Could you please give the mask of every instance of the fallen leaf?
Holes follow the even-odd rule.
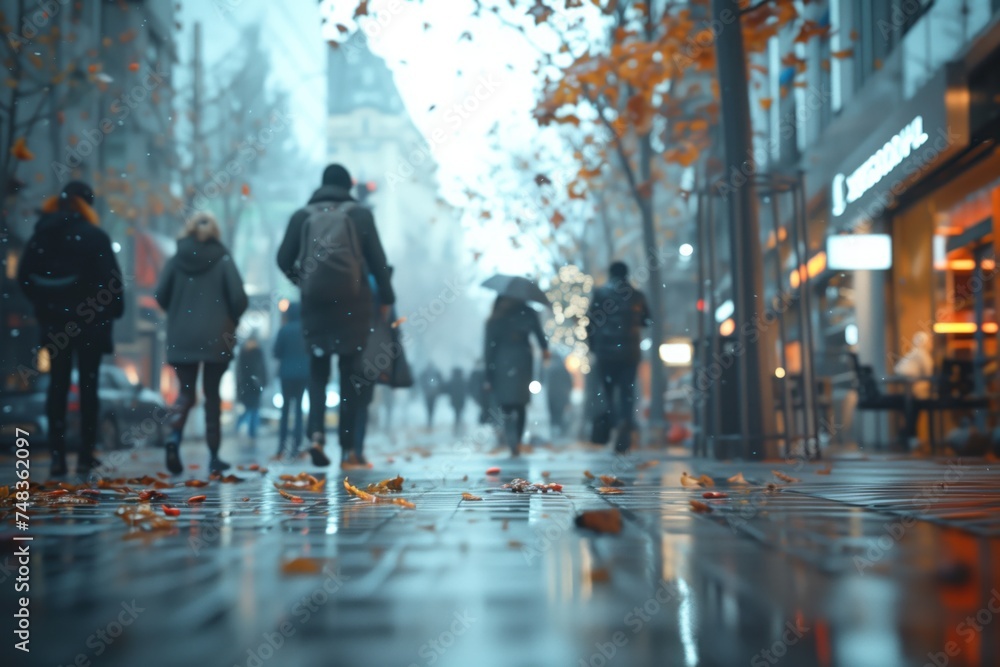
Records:
[[[315,558],[300,557],[289,561],[284,562],[281,566],[281,573],[284,575],[312,575],[321,574],[325,561]]]
[[[304,503],[303,498],[289,493],[280,488],[277,489],[281,496],[294,503]]]
[[[730,477],[727,481],[732,484],[748,484],[748,482],[746,481],[742,472],[740,472]]]
[[[163,513],[167,516],[171,516],[173,517],[180,516],[181,512],[179,508],[169,506],[164,504],[165,505],[161,505]]]
[[[700,488],[703,486],[701,482],[691,476],[686,472],[682,472],[681,480],[681,485],[685,487],[692,488]]]
[[[612,487],[613,486],[624,486],[624,483],[619,480],[616,476],[610,475],[600,475],[599,477],[602,483],[606,486]]]
[[[585,470],[583,473],[584,477],[588,479],[594,479],[595,477],[589,470]]]
[[[622,526],[621,512],[615,508],[609,510],[598,510],[586,511],[578,515],[575,519],[575,524],[579,527],[602,533],[608,533],[617,534],[621,532]]]
[[[728,494],[724,492],[716,491],[707,491],[702,494],[702,498],[711,499],[718,499],[727,498]]]
[[[788,483],[792,483],[800,481],[799,479],[795,478],[776,470],[772,470],[772,474],[780,480]]]
[[[714,480],[706,474],[702,474],[698,479],[701,484],[706,487],[714,487],[715,485]]]
[[[462,495],[463,500],[468,501],[482,501],[482,498],[467,492],[464,492]]]
[[[199,503],[203,502],[207,499],[206,495],[196,495],[191,497],[186,501],[189,503]]]
[[[697,513],[709,513],[713,511],[711,507],[707,504],[697,500],[689,500],[690,508],[693,511]]]
[[[499,467],[491,467],[486,470],[486,475],[491,476],[499,475],[501,472],[501,468]]]
[[[832,464],[828,464],[827,466],[822,469],[816,471],[816,474],[821,475],[831,475],[833,467]]]
[[[624,493],[622,489],[614,487],[606,486],[604,487],[600,487],[596,490],[600,493],[606,495],[620,495]]]
[[[183,486],[201,488],[209,485],[209,483],[205,481],[194,479],[185,482]]]

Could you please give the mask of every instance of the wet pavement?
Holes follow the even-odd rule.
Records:
[[[18,532],[9,513],[2,526],[2,616],[9,627],[14,608],[14,534],[31,534],[31,654],[16,652],[7,626],[0,654],[3,665],[394,666],[702,666],[759,665],[883,667],[1000,664],[1000,517],[1000,474],[989,462],[888,458],[810,463],[795,460],[748,464],[690,460],[680,449],[618,456],[582,445],[541,446],[515,461],[494,450],[481,430],[458,439],[444,432],[408,436],[403,443],[373,442],[373,470],[342,472],[331,468],[322,492],[292,491],[303,503],[282,496],[274,486],[282,474],[323,474],[305,461],[269,463],[274,441],[262,440],[255,451],[230,441],[222,453],[245,468],[255,461],[269,470],[232,470],[244,481],[162,489],[181,516],[164,518],[158,501],[151,505],[169,526],[151,532],[127,525],[115,511],[137,507],[133,495],[103,489],[96,505],[33,509],[28,532]],[[416,505],[372,504],[347,495],[342,478],[360,487],[398,474],[406,478],[400,496]],[[163,471],[160,449],[117,453],[115,477],[138,477]],[[619,509],[623,523],[620,534],[596,533],[573,525],[581,511]],[[515,477],[563,484],[562,493],[516,494],[500,487]],[[185,446],[186,479],[207,480],[205,451],[195,443]],[[606,495],[586,473],[617,475],[622,494]],[[712,477],[714,488],[684,487],[682,472]],[[3,456],[0,484],[14,481],[13,461]],[[727,493],[726,499],[704,499],[706,490]],[[696,512],[690,500],[704,502],[712,511]],[[726,482],[741,471],[749,485]],[[203,503],[184,502],[196,493],[207,496]],[[34,470],[47,470],[45,458],[37,457]],[[128,483],[136,492],[152,485]],[[797,481],[780,480],[773,469]]]

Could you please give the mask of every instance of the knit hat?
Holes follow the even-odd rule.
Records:
[[[329,185],[338,186],[349,190],[353,184],[351,176],[346,168],[339,164],[330,164],[324,171],[322,181],[322,185]]]

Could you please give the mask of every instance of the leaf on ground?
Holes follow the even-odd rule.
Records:
[[[501,472],[501,468],[499,467],[491,467],[486,470],[486,475],[491,476],[499,475]]]
[[[523,547],[524,545],[523,543],[517,540],[509,540],[508,542],[508,546],[513,549],[519,549]]]
[[[778,479],[787,483],[792,483],[800,481],[799,479],[795,478],[776,470],[772,470],[772,474]]]
[[[600,475],[599,478],[604,485],[609,487],[620,486],[624,486],[624,483],[615,476],[613,475]]]
[[[659,460],[650,460],[637,465],[637,470],[643,470],[651,468],[659,465]]]
[[[284,575],[317,575],[322,572],[325,561],[321,559],[305,557],[301,557],[281,563],[281,573]]]
[[[704,485],[698,480],[690,475],[686,472],[682,472],[681,479],[680,481],[682,486],[689,488],[700,488]]]
[[[698,479],[701,484],[706,487],[714,487],[715,483],[713,479],[706,474],[702,474]]]
[[[201,488],[209,485],[209,483],[202,480],[193,479],[191,480],[187,480],[183,485],[189,487]]]
[[[738,473],[730,477],[727,481],[732,484],[748,484],[742,472],[738,472]]]
[[[709,513],[713,511],[711,507],[707,504],[703,502],[696,500],[689,500],[690,508],[693,511],[697,513]]]
[[[728,494],[724,492],[716,491],[707,491],[702,494],[702,498],[709,499],[721,499],[728,498]]]
[[[608,533],[617,534],[621,532],[622,528],[622,520],[620,511],[616,509],[608,510],[594,510],[582,512],[575,519],[575,524],[579,527],[602,533]]]
[[[400,492],[403,490],[404,478],[398,475],[396,478],[383,480],[377,483],[369,484],[366,490],[368,493],[377,494],[384,494],[394,492]]]
[[[468,501],[481,501],[484,500],[480,497],[467,492],[464,492],[462,495],[463,500]]]
[[[815,474],[822,475],[831,475],[833,467],[832,464],[829,464],[823,468],[816,471]]]
[[[608,486],[604,486],[597,489],[598,493],[605,495],[620,495],[625,492],[620,488],[612,487]]]
[[[589,470],[585,470],[583,473],[584,477],[588,479],[595,479],[595,477]]]
[[[291,494],[286,491],[275,485],[280,495],[290,501],[294,503],[304,503],[304,501],[301,497]]]

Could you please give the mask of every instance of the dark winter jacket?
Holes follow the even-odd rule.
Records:
[[[50,334],[62,339],[62,334],[70,335],[78,344],[97,347],[103,353],[113,353],[112,321],[121,317],[124,311],[124,283],[109,236],[102,230],[75,212],[59,210],[41,215],[18,264],[18,281],[22,290],[33,306],[40,325],[43,343],[51,343]]]
[[[301,309],[299,303],[292,303],[287,311],[288,321],[278,330],[273,349],[273,355],[279,362],[279,379],[287,381],[303,381],[309,378],[309,357],[303,334],[301,318]]]
[[[474,370],[470,372],[468,379],[468,393],[478,405],[482,407],[486,405],[485,372],[484,368],[477,366]]]
[[[448,381],[447,390],[451,405],[457,410],[461,410],[466,401],[467,395],[467,385],[465,377],[460,370],[455,370]]]
[[[641,359],[640,345],[642,338],[642,329],[652,322],[647,302],[643,293],[634,287],[626,280],[617,279],[594,290],[588,311],[588,322],[587,330],[590,349],[601,362],[638,364]]]
[[[327,353],[350,353],[363,349],[371,326],[374,302],[368,283],[364,282],[355,303],[337,305],[337,312],[332,312],[329,303],[302,303],[302,326],[307,345],[319,348]],[[371,211],[358,204],[351,207],[348,216],[355,225],[366,270],[373,276],[378,289],[378,301],[383,305],[395,304],[395,296],[392,288],[390,271]],[[278,266],[292,281],[298,283],[295,267],[301,248],[302,226],[310,214],[307,209],[301,209],[292,216],[277,255]],[[317,189],[308,204],[355,202],[347,190],[337,186],[327,185]]]
[[[241,347],[236,364],[237,399],[248,409],[259,409],[264,386],[268,383],[266,363],[263,351],[256,341],[251,345],[249,341]]]
[[[178,240],[176,255],[167,262],[155,294],[157,300],[167,315],[166,357],[169,363],[227,362],[232,359],[237,325],[248,304],[241,277],[225,246],[217,241],[201,242],[191,236]]]
[[[565,358],[553,358],[547,368],[545,386],[548,404],[560,412],[568,404],[573,387],[573,380],[572,376],[565,366]]]
[[[509,308],[494,312],[486,323],[485,344],[486,380],[490,384],[495,403],[501,406],[514,405],[526,405],[530,400],[529,386],[533,377],[534,361],[529,338],[533,334],[542,349],[547,349],[547,343],[537,312],[525,303],[516,303]]]

